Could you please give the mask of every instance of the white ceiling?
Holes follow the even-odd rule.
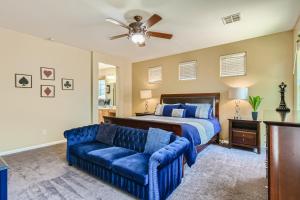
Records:
[[[0,26],[44,38],[53,38],[59,42],[89,50],[94,50],[114,55],[125,57],[133,61],[138,61],[203,48],[273,33],[289,30],[293,28],[300,13],[300,0],[0,0]],[[125,38],[111,41],[107,37],[127,32],[124,28],[105,22],[105,18],[111,17],[127,23],[132,22],[132,16],[139,13],[146,19],[154,13],[158,14],[164,19],[150,29],[174,34],[173,40],[166,40],[155,38],[150,38],[145,48],[139,48]],[[221,17],[241,12],[241,21],[230,25],[223,25]]]

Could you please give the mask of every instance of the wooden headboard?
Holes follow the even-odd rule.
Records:
[[[192,93],[188,94],[162,94],[160,99],[160,103],[172,104],[177,103],[208,103],[212,105],[213,106],[214,116],[217,118],[219,118],[219,109],[220,93]]]

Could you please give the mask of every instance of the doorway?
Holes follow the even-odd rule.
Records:
[[[117,77],[117,68],[116,66],[104,63],[98,63],[98,115],[99,123],[105,122],[104,121],[104,117],[107,116],[116,116],[117,108]]]

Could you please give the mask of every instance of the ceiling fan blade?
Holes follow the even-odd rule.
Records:
[[[157,32],[148,31],[147,34],[149,36],[161,38],[168,39],[170,39],[174,36],[171,34]]]
[[[148,20],[144,22],[144,25],[148,28],[149,28],[160,21],[162,19],[159,15],[155,14],[151,16]]]
[[[144,43],[140,44],[137,45],[140,47],[145,47],[146,44]]]
[[[122,35],[118,35],[110,37],[110,40],[112,40],[124,37],[128,36],[128,34],[120,34]]]
[[[106,21],[109,22],[110,22],[117,25],[121,26],[125,28],[130,29],[127,25],[117,20],[110,18],[106,18]]]

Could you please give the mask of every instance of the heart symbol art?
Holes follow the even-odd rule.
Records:
[[[44,91],[44,92],[48,97],[49,95],[52,91],[48,86]]]
[[[43,72],[46,77],[50,77],[52,75],[52,71],[46,70],[43,71]]]

